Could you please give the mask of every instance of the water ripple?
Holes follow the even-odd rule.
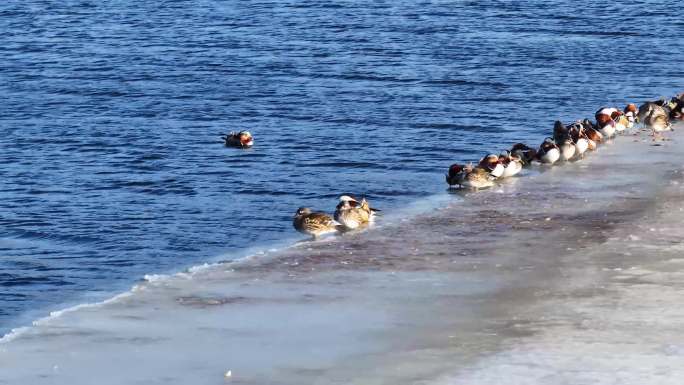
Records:
[[[550,129],[554,119],[571,120],[592,115],[597,106],[668,95],[682,90],[681,53],[684,49],[677,3],[668,2],[633,3],[607,6],[583,0],[569,8],[565,2],[360,2],[271,1],[183,2],[58,2],[47,8],[42,0],[11,0],[0,3],[2,43],[0,139],[0,253],[0,333],[14,327],[23,313],[59,308],[63,302],[124,289],[145,274],[176,270],[251,247],[291,238],[291,213],[301,205],[331,211],[340,192],[369,196],[377,207],[388,210],[426,195],[443,192],[442,173],[450,162],[473,160],[518,141],[538,142]],[[244,128],[253,132],[257,144],[248,152],[224,147],[218,135]]]

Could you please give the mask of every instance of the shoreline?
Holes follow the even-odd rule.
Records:
[[[637,174],[655,183],[634,183],[631,167],[638,161],[625,152],[633,151],[667,166],[676,164],[676,131],[673,140],[657,147],[633,142],[633,136],[624,136],[583,161],[545,170],[457,200],[448,206],[375,230],[298,245],[278,251],[274,257],[202,269],[191,276],[146,282],[135,294],[96,308],[78,309],[29,330],[0,346],[0,354],[14,380],[27,380],[40,375],[43,382],[62,381],[77,383],[96,372],[108,373],[113,369],[105,364],[112,354],[127,363],[133,377],[181,383],[215,383],[226,370],[232,370],[231,384],[261,383],[268,380],[278,383],[337,382],[390,383],[442,378],[504,351],[519,338],[533,338],[554,325],[544,321],[538,302],[550,294],[564,291],[555,287],[568,278],[563,269],[585,271],[584,267],[572,265],[578,250],[589,250],[609,242],[612,232],[629,225],[653,209],[661,173]],[[607,274],[600,270],[571,283],[588,298],[603,295],[600,289],[583,290]],[[52,355],[66,344],[71,347],[68,358]],[[549,245],[568,245],[557,249],[556,256],[549,260]],[[107,351],[98,357],[83,354],[90,349]],[[576,207],[563,205],[564,200],[581,205],[580,216]],[[142,366],[136,362],[144,358],[153,362]],[[580,178],[591,170],[591,178]],[[586,225],[594,229],[585,235]],[[568,189],[562,184],[573,180]]]

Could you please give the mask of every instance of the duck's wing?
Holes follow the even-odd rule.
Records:
[[[340,224],[327,214],[323,213],[312,213],[304,219],[304,223],[309,229],[314,230],[327,230],[335,228]]]

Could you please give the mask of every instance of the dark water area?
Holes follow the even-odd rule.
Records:
[[[521,140],[536,143],[549,133],[554,119],[572,120],[592,115],[598,106],[650,99],[683,91],[684,79],[681,5],[676,2],[637,2],[626,4],[543,2],[512,4],[505,2],[288,2],[138,2],[124,0],[111,2],[65,1],[11,1],[0,4],[1,65],[0,70],[0,180],[0,334],[64,304],[104,298],[127,287],[147,273],[175,271],[212,260],[230,258],[250,248],[299,238],[291,229],[291,216],[299,205],[332,211],[341,191],[368,196],[375,205],[388,211],[444,191],[443,170],[453,161],[473,160]],[[219,134],[247,128],[255,135],[255,147],[245,151],[223,148]]]

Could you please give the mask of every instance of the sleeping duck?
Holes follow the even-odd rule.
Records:
[[[560,159],[564,161],[568,161],[574,157],[576,149],[575,148],[575,144],[570,135],[568,128],[564,126],[562,122],[556,121],[554,124],[553,138],[554,142],[559,144],[560,155]]]
[[[503,174],[505,169],[504,165],[500,161],[499,156],[493,154],[489,154],[480,160],[478,167],[488,170],[491,175],[495,178],[500,178]]]
[[[628,122],[627,128],[632,128],[633,126],[637,121],[638,109],[636,105],[632,103],[630,103],[625,107],[624,112],[624,116],[627,118]]]
[[[510,153],[520,158],[524,166],[525,165],[529,165],[532,161],[536,159],[536,150],[522,143],[516,143],[511,147]]]
[[[569,134],[573,141],[575,145],[575,156],[579,158],[583,158],[584,154],[590,147],[589,140],[586,134],[584,127],[581,122],[576,122],[567,127]]]
[[[603,142],[604,138],[603,136],[589,120],[590,119],[584,119],[581,123],[584,129],[584,131],[589,141],[589,150],[593,151],[597,148],[599,144]]]
[[[614,116],[618,116],[615,114],[618,112],[616,108],[604,107],[597,111],[595,115],[596,123],[598,130],[602,135],[608,139],[612,137],[617,131],[616,124],[614,120]]]
[[[490,174],[489,170],[479,167],[474,167],[470,164],[466,165],[454,164],[449,168],[449,172],[446,177],[447,183],[451,186],[455,186],[457,185],[461,187],[474,189],[476,190],[493,186],[495,177]]]
[[[348,195],[342,195],[339,199],[339,203],[334,214],[334,219],[344,227],[344,230],[355,230],[366,226],[373,221],[374,216],[377,209],[370,207],[368,202],[364,197],[360,202],[355,198]]]
[[[509,151],[504,151],[499,157],[499,162],[504,166],[504,170],[501,176],[503,178],[511,177],[517,174],[522,170],[523,166],[523,162],[519,156],[510,153]]]
[[[552,138],[546,138],[539,148],[537,152],[537,159],[542,163],[551,165],[558,161],[561,155],[559,147],[555,143]]]

